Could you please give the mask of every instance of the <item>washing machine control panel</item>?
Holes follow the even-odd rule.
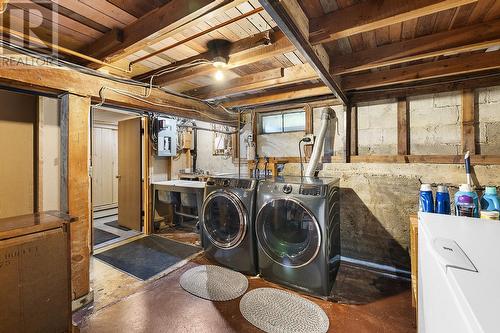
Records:
[[[249,179],[242,179],[222,178],[212,178],[207,181],[207,186],[214,186],[225,187],[238,188],[242,189],[249,190],[253,189],[255,185],[255,181],[253,181]]]

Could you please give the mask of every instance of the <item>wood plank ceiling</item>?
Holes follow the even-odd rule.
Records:
[[[261,7],[259,0],[202,0],[196,1],[174,0],[51,0],[58,4],[56,13],[52,4],[46,1],[33,0],[29,1],[9,1],[9,20],[2,20],[11,27],[28,20],[40,21],[40,26],[34,29],[39,37],[46,35],[53,24],[57,24],[60,45],[96,58],[125,69],[134,61],[197,34],[201,36],[134,64],[127,75],[108,66],[100,70],[145,81],[160,71],[168,71],[154,78],[155,84],[199,98],[226,102],[228,106],[246,106],[331,93],[323,84],[313,66],[307,63],[307,55],[301,54],[280,30],[269,14],[264,10],[206,33],[201,33]],[[329,72],[347,95],[376,88],[419,82],[430,79],[477,75],[486,72],[490,74],[500,68],[500,1],[490,0],[366,0],[282,0],[282,3],[298,3],[306,18],[308,38],[310,45],[322,45],[329,59]],[[202,59],[211,60],[206,43],[214,39],[224,39],[231,42],[229,62],[224,70],[225,80],[219,83],[214,80],[215,67],[210,64],[203,64],[169,72],[172,68]],[[95,68],[100,67],[71,57],[70,59]],[[263,1],[277,4],[276,0]]]

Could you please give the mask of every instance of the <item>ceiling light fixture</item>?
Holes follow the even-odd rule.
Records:
[[[224,74],[223,69],[227,67],[229,56],[229,51],[231,44],[229,41],[221,39],[215,39],[207,42],[207,47],[211,55],[212,62],[213,66],[217,69],[214,75],[215,81],[222,81],[224,78]]]
[[[224,75],[223,71],[219,69],[219,70],[216,71],[214,75],[215,80],[220,81],[222,81],[224,79]]]

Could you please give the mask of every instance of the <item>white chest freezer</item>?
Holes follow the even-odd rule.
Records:
[[[419,213],[418,254],[418,331],[428,333],[441,332],[454,332],[481,333],[500,332],[500,222],[487,220],[426,213]]]

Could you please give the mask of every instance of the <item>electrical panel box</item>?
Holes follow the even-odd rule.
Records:
[[[177,121],[174,119],[158,117],[157,120],[157,127],[156,125],[158,143],[157,148],[157,156],[175,156],[177,152]]]

